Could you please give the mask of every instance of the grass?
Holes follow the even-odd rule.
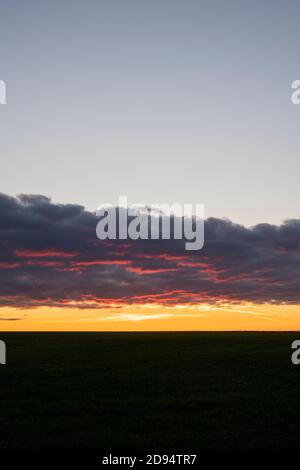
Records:
[[[116,449],[156,451],[160,449],[169,451],[216,449],[300,449],[300,368],[291,364],[291,342],[300,337],[298,333],[1,333],[0,338],[7,343],[7,366],[0,366],[0,449],[76,449],[111,450]]]

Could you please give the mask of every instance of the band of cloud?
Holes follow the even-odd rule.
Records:
[[[96,238],[95,229],[98,219],[95,214],[87,211],[82,206],[71,204],[54,204],[48,197],[37,195],[23,195],[14,198],[0,193],[0,305],[17,307],[54,306],[89,308],[99,308],[106,305],[124,303],[159,303],[163,305],[232,302],[274,303],[298,304],[300,299],[300,219],[289,220],[279,226],[262,224],[249,228],[222,219],[210,218],[205,221],[205,245],[201,251],[187,252],[182,240],[127,240],[101,241]]]

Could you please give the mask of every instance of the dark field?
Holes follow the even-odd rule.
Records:
[[[0,449],[80,449],[109,450],[118,449],[152,451],[169,449],[174,452],[180,450],[200,451],[204,449],[289,449],[300,448],[300,367],[291,364],[291,344],[294,339],[300,339],[300,333],[1,333],[0,338],[7,343],[7,366],[0,366]]]

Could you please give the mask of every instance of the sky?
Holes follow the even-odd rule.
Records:
[[[300,201],[298,195],[300,107],[291,104],[291,82],[300,77],[297,56],[300,33],[298,22],[300,6],[298,1],[178,1],[174,0],[132,1],[80,1],[76,0],[32,1],[1,0],[0,12],[0,78],[7,83],[7,105],[0,108],[1,191],[8,194],[33,193],[46,195],[58,202],[81,204],[94,211],[103,201],[115,203],[120,194],[126,194],[131,202],[155,202],[204,203],[207,216],[227,217],[236,222],[251,225],[260,222],[280,223],[285,219],[298,217]]]
[[[79,330],[188,329],[299,329],[300,280],[300,219],[291,220],[279,226],[263,223],[250,228],[222,219],[210,218],[205,221],[205,242],[202,250],[185,250],[185,239],[174,239],[171,232],[171,239],[101,240],[96,237],[96,227],[100,217],[78,205],[54,203],[44,196],[23,195],[17,199],[0,193],[0,326],[7,329],[59,329],[63,328]]]
[[[6,329],[298,329],[300,245],[299,150],[300,107],[291,103],[291,83],[300,78],[298,55],[300,3],[296,0],[225,1],[177,0],[62,0],[42,1],[0,0],[0,80],[6,81],[7,105],[0,105],[0,324]],[[102,203],[116,204],[120,195],[128,196],[129,203],[204,203],[207,230],[204,249],[196,255],[183,252],[180,244],[138,244],[104,245],[95,236],[95,210]]]

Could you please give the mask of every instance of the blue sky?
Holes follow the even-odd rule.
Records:
[[[117,202],[119,194],[127,194],[129,202],[154,203],[166,202],[205,203],[207,216],[228,217],[236,222],[250,225],[260,222],[280,223],[283,219],[299,217],[299,148],[300,106],[291,105],[291,82],[300,78],[300,70],[297,51],[300,40],[299,18],[300,4],[296,1],[149,1],[76,1],[29,1],[3,0],[0,7],[0,78],[7,83],[7,105],[0,107],[0,153],[1,191],[13,195],[20,193],[39,193],[52,197],[54,201],[79,203],[92,210],[104,202]]]

